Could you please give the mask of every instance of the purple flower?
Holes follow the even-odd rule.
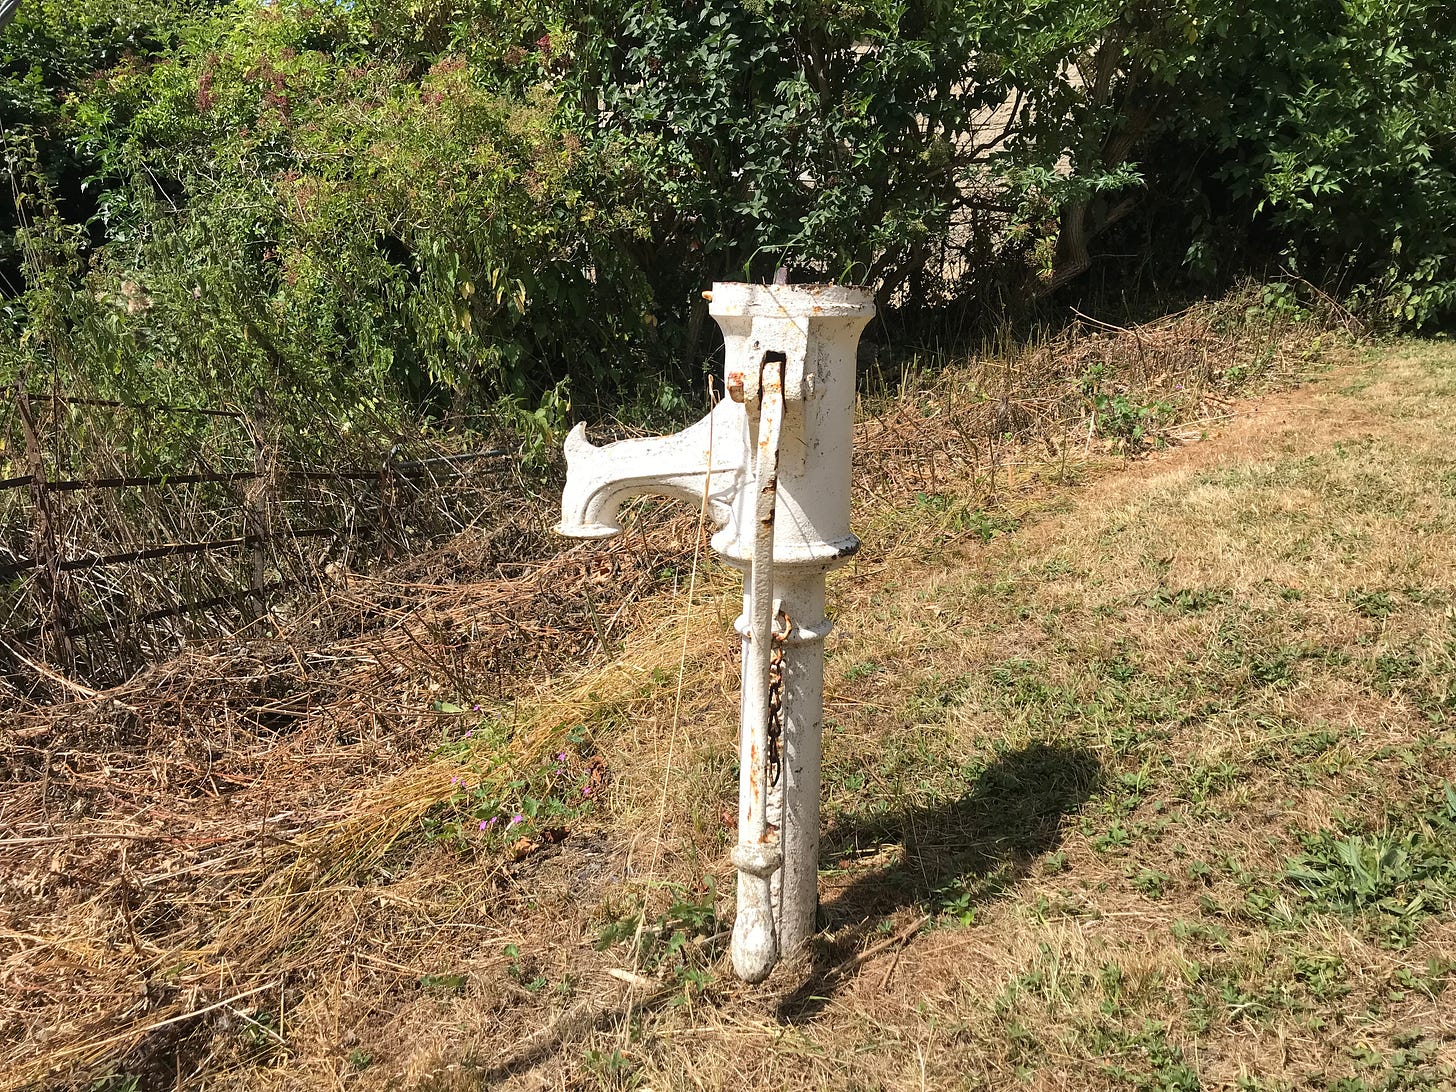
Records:
[[[558,753],[557,758],[558,762],[564,763],[568,759],[565,751]]]
[[[464,734],[463,739],[469,739],[473,734],[473,730],[467,730]]]
[[[510,827],[524,821],[524,814],[518,813],[511,817],[507,826]]]
[[[487,829],[493,820],[489,822],[482,820],[479,823],[479,830],[483,831]]]
[[[586,797],[590,796],[592,792],[591,786],[586,786],[582,788],[582,795]]]
[[[454,786],[464,784],[461,778],[457,776],[451,778],[451,785]]]

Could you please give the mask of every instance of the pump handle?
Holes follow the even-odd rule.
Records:
[[[748,626],[740,746],[740,811],[739,840],[732,857],[739,871],[737,915],[733,931],[732,952],[736,973],[748,982],[766,979],[779,957],[772,907],[772,876],[783,862],[776,837],[768,831],[770,680],[774,628],[773,553],[779,450],[785,403],[785,359],[782,353],[763,353],[745,405],[753,462],[754,517],[750,565],[745,581]]]

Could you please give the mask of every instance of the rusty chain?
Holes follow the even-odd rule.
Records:
[[[769,713],[767,731],[767,763],[768,785],[772,787],[777,786],[782,771],[783,761],[781,745],[783,730],[782,716],[784,643],[793,623],[782,609],[776,615],[772,638],[773,649],[770,664],[769,689]]]

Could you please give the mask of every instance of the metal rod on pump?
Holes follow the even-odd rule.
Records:
[[[756,452],[751,488],[755,497],[752,557],[745,581],[745,613],[749,621],[742,692],[740,750],[739,840],[731,855],[738,872],[738,910],[732,937],[732,956],[736,973],[747,982],[758,982],[766,978],[779,958],[778,943],[773,914],[772,878],[783,862],[777,832],[769,832],[768,812],[771,783],[769,760],[770,678],[776,607],[774,600],[773,549],[780,439],[784,413],[784,362],[782,354],[765,354],[754,377],[745,377],[744,401],[751,449]],[[741,391],[731,392],[737,401]]]

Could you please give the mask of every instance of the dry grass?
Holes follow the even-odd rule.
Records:
[[[827,677],[824,934],[809,958],[754,989],[733,982],[723,952],[733,782],[736,582],[709,567],[687,600],[690,518],[614,547],[619,575],[577,550],[518,579],[355,578],[276,641],[200,647],[119,690],[11,720],[12,787],[0,809],[3,1084],[115,1088],[844,1087],[1234,1087],[1324,1087],[1335,1076],[1419,1079],[1445,1060],[1456,1025],[1440,997],[1456,948],[1448,907],[1342,916],[1314,908],[1283,877],[1303,830],[1408,828],[1453,770],[1448,723],[1453,498],[1440,490],[1456,363],[1417,353],[1368,361],[1256,405],[1226,401],[1226,372],[1259,362],[1287,375],[1297,342],[1229,338],[1199,312],[1154,328],[1065,343],[1004,368],[983,363],[916,384],[866,413],[857,479],[866,549],[833,589],[840,617]],[[1104,395],[1172,404],[1154,428],[1210,438],[1103,473],[1135,438],[1088,431],[1089,373],[1104,359]],[[490,786],[528,779],[545,809],[526,841],[474,833],[475,805],[451,779]],[[639,950],[595,942],[645,905],[648,924]],[[565,769],[530,772],[561,746]],[[584,813],[572,801],[583,782],[597,803]]]
[[[338,573],[339,587],[274,638],[199,644],[106,693],[58,705],[12,708],[2,732],[11,787],[0,804],[0,879],[4,892],[0,937],[6,992],[0,1015],[13,1066],[1,1072],[22,1086],[49,1072],[82,1072],[145,1039],[166,1044],[179,1018],[216,1002],[220,1016],[290,980],[335,977],[355,954],[336,927],[378,918],[387,935],[398,927],[390,908],[419,882],[388,885],[401,836],[418,830],[421,816],[450,795],[462,761],[437,755],[441,739],[458,733],[459,707],[440,702],[469,679],[479,702],[505,700],[507,680],[545,674],[599,644],[638,597],[658,589],[661,569],[690,549],[692,524],[679,520],[651,545],[628,541],[597,550],[575,549],[489,580],[494,550],[476,535],[431,556],[429,572],[417,562],[374,578]],[[521,716],[506,756],[544,751],[550,726]],[[512,776],[508,760],[492,776]]]

